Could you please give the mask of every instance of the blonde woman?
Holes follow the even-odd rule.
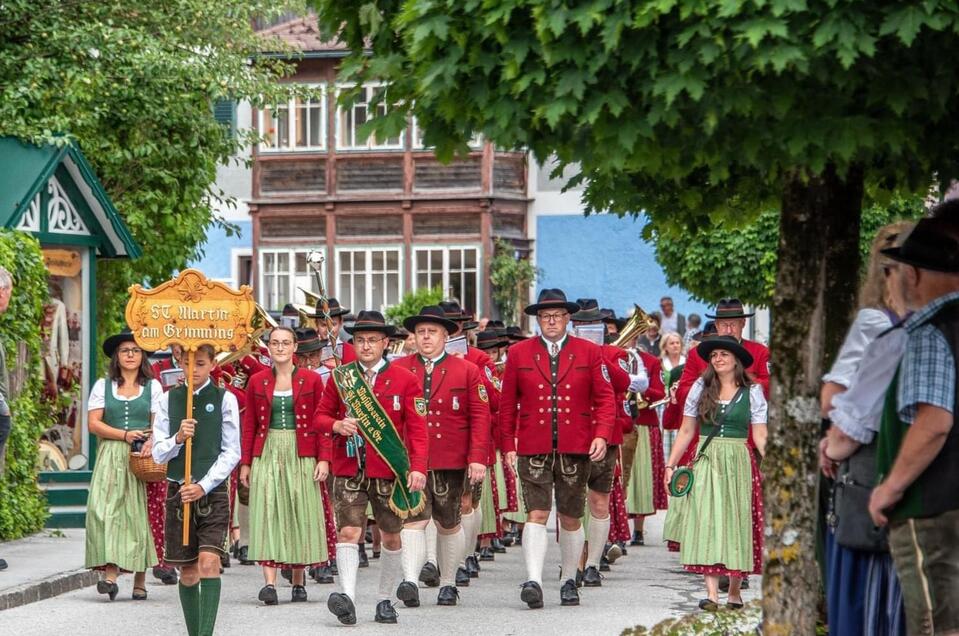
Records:
[[[677,332],[668,332],[662,335],[660,343],[660,354],[663,372],[667,374],[675,368],[685,364],[686,358],[685,353],[685,349],[682,337]]]

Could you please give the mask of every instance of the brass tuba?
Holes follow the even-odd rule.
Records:
[[[632,340],[645,332],[652,326],[656,325],[655,321],[638,305],[634,304],[633,312],[623,329],[619,333],[612,345],[626,350],[630,360],[630,368],[632,373],[636,374],[643,363],[638,353],[632,348],[627,348],[627,344]],[[639,411],[647,408],[651,405],[635,392],[628,392],[626,396],[632,416],[636,417]]]
[[[252,322],[253,331],[250,335],[247,343],[243,346],[234,351],[226,351],[219,353],[216,357],[216,364],[220,366],[224,366],[241,359],[255,350],[259,346],[258,343],[263,333],[277,326],[276,322],[262,306],[257,303]]]

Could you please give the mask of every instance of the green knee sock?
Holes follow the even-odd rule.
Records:
[[[221,584],[220,578],[202,578],[200,584],[200,595],[199,636],[212,636],[216,620],[220,598]]]
[[[198,636],[200,623],[200,587],[198,583],[191,586],[186,586],[181,581],[178,586],[180,602],[189,636]]]

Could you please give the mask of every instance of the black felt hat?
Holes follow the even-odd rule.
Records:
[[[542,310],[557,309],[564,309],[572,314],[577,312],[581,309],[578,304],[568,301],[566,295],[562,290],[555,288],[548,288],[543,290],[538,294],[537,302],[526,307],[523,312],[529,315],[536,315],[538,311]]]
[[[506,330],[506,335],[509,340],[514,343],[522,341],[527,339],[527,336],[523,332],[521,328],[517,326],[509,326]]]
[[[959,272],[959,235],[956,231],[955,223],[945,218],[924,218],[917,222],[900,246],[883,249],[881,253],[893,260],[927,270],[951,273]]]
[[[696,350],[704,361],[708,361],[712,352],[716,350],[725,350],[731,352],[740,362],[745,370],[753,364],[753,357],[745,347],[735,338],[731,336],[714,336],[708,338],[698,345]]]
[[[457,332],[459,328],[459,324],[455,321],[447,317],[441,306],[434,305],[432,306],[426,306],[421,309],[419,314],[406,318],[403,322],[403,326],[411,332],[415,331],[417,325],[424,323],[429,323],[436,324],[444,328],[450,334]]]
[[[745,318],[754,316],[754,313],[747,313],[742,302],[736,298],[723,298],[718,303],[716,307],[715,314],[713,315],[707,313],[706,317],[713,320],[719,319],[736,318]]]
[[[120,333],[109,336],[103,343],[102,350],[107,357],[112,358],[115,351],[119,346],[121,344],[127,342],[136,342],[132,332],[129,328],[124,328]]]
[[[505,337],[499,335],[494,331],[485,330],[477,333],[476,346],[478,349],[485,350],[495,349],[508,343]]]
[[[348,334],[352,335],[357,332],[374,331],[382,333],[388,336],[392,336],[395,331],[395,327],[386,323],[385,319],[381,313],[373,310],[361,310],[357,316],[353,325],[344,328]]]
[[[327,341],[320,339],[316,330],[312,328],[301,328],[296,330],[297,348],[297,353],[309,353],[320,350],[327,344]]]
[[[600,308],[596,299],[588,298],[580,298],[575,302],[581,309],[571,316],[572,320],[578,322],[593,322],[603,320],[606,315]]]

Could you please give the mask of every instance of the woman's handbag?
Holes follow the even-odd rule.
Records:
[[[834,530],[835,540],[844,547],[860,551],[884,553],[888,551],[887,529],[875,526],[868,510],[868,503],[876,481],[876,441],[862,446],[854,454],[842,462],[838,471],[832,494],[832,513],[828,518],[830,525]]]
[[[713,427],[713,429],[689,467],[682,467],[678,468],[674,471],[669,484],[669,492],[672,497],[681,497],[686,495],[691,491],[694,481],[694,475],[692,467],[704,454],[707,448],[724,423],[727,415],[732,410],[731,406],[738,402],[742,394],[747,390],[741,386],[730,402],[730,408],[726,410]]]
[[[148,483],[160,482],[166,480],[167,468],[166,464],[159,464],[154,461],[151,454],[143,455],[141,452],[144,440],[136,440],[131,446],[129,457],[129,466],[132,473],[141,481]]]

